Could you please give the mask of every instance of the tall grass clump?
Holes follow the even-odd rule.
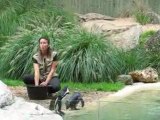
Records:
[[[35,47],[37,47],[37,43],[36,42],[38,38],[38,35],[35,34],[35,36],[32,32],[26,31],[22,31],[24,32],[20,34],[22,35],[13,36],[9,38],[11,39],[1,48],[1,51],[0,56],[1,54],[0,63],[0,70],[1,74],[3,77],[12,78],[19,78],[25,73],[30,73],[31,67],[32,56],[36,50]]]
[[[160,61],[159,63],[160,59],[160,52],[159,54],[160,46],[160,38],[159,34],[160,36],[160,31],[156,31],[158,32],[154,33],[154,35],[149,39],[148,40],[146,43],[145,47],[148,55],[150,66],[158,70],[159,75],[160,73]]]
[[[44,23],[44,26],[47,22],[47,26],[51,21],[54,24],[57,20],[58,19],[59,20],[58,25],[59,27],[63,27],[65,24],[69,24],[74,22],[74,18],[72,13],[67,12],[60,6],[56,6],[56,5],[55,1],[51,0],[8,0],[0,0],[0,45],[3,45],[8,39],[8,35],[9,36],[15,35],[19,28],[20,27],[27,28],[25,29],[33,30],[34,28],[30,25],[38,26],[38,24],[33,22],[35,22],[35,21],[39,23]],[[4,40],[4,38],[7,38],[7,39]]]
[[[60,54],[60,59],[61,57],[60,63],[58,67],[58,71],[62,81],[83,82],[90,83],[88,82],[93,82],[112,81],[116,74],[118,70],[117,69],[117,61],[115,55],[116,54],[116,50],[109,42],[105,41],[103,37],[100,35],[90,33],[82,29],[80,29],[74,28],[76,29],[66,31],[66,33],[63,39],[58,43],[58,47]]]
[[[145,49],[140,47],[141,46],[137,46],[137,47],[132,49],[128,51],[121,51],[117,57],[118,57],[120,61],[119,62],[120,66],[121,66],[119,70],[121,71],[121,74],[127,74],[132,71],[140,69],[144,69],[144,68],[149,66],[149,60],[147,59],[147,55]]]
[[[19,78],[25,74],[27,74],[31,73],[33,67],[32,66],[32,58],[33,54],[35,54],[38,48],[38,39],[43,36],[46,36],[50,38],[52,47],[55,47],[54,43],[56,38],[61,35],[62,31],[71,27],[73,25],[69,24],[65,24],[62,26],[61,22],[62,18],[55,16],[50,16],[50,18],[47,14],[41,13],[41,15],[36,17],[35,18],[30,20],[31,21],[29,25],[28,23],[27,26],[23,28],[24,27],[19,27],[18,30],[15,35],[10,36],[7,43],[3,45],[4,46],[0,48],[0,57],[1,55],[0,62],[0,74],[5,77],[12,78]],[[42,19],[40,19],[38,18],[42,17]]]
[[[136,48],[129,50],[130,51],[123,52],[119,54],[119,58],[121,58],[120,62],[121,66],[124,66],[120,69],[121,73],[129,74],[128,73],[128,72],[133,71],[139,69],[143,69],[150,66],[158,70],[158,73],[160,73],[160,68],[159,70],[160,65],[159,62],[160,58],[159,49],[159,37],[154,37],[156,34],[159,35],[154,31],[146,31],[140,35],[139,44]],[[148,40],[150,40],[150,41],[148,44]],[[152,39],[154,38],[154,40]]]
[[[38,39],[43,35],[47,35],[51,40],[51,46],[57,49],[59,53],[60,59],[58,67],[58,72],[60,77],[62,81],[66,81],[70,80],[72,82],[106,82],[114,80],[114,76],[118,74],[118,65],[116,56],[117,52],[115,48],[108,42],[106,42],[102,36],[91,33],[86,32],[86,31],[79,28],[72,29],[68,29],[68,27],[63,26],[63,33],[61,28],[58,29],[57,23],[50,25],[50,27],[46,26],[42,23],[42,24],[38,26],[30,25],[34,28],[32,31],[27,29],[22,28],[14,36],[10,37],[9,41],[1,48],[1,52],[0,65],[0,72],[2,76],[9,78],[19,78],[28,73],[32,73],[32,56],[36,53],[38,46]],[[39,25],[41,23],[35,22]]]
[[[143,25],[149,23],[151,23],[153,18],[150,18],[152,17],[148,14],[152,11],[147,4],[143,1],[139,0],[133,0],[131,4],[129,4],[121,11],[120,16],[123,17],[134,17],[136,21]]]
[[[110,42],[106,40],[100,35],[95,34],[86,32],[85,30],[79,29],[80,30],[74,29],[76,30],[67,31],[66,35],[59,43],[58,47],[61,57],[60,55],[61,60],[59,65],[58,67],[58,71],[61,78],[61,80],[65,82],[69,80],[72,82],[112,82],[116,81],[116,77],[121,74],[127,74],[132,71],[139,69],[142,69],[149,66],[149,62],[145,49],[138,46],[135,48],[128,51],[124,51],[116,48],[110,44]]]
[[[156,35],[156,32],[154,31],[146,31],[140,35],[139,44],[140,45],[136,45],[138,46],[128,51],[121,51],[117,57],[120,59],[119,65],[123,67],[121,67],[120,70],[122,74],[127,74],[131,71],[137,70],[139,69],[143,69],[150,66],[158,70],[158,72],[160,72],[159,68],[160,66],[159,62],[160,58],[159,55],[160,55],[158,51],[159,51],[159,38],[157,37],[155,37],[156,41],[149,43],[149,46],[147,45],[148,39],[149,41],[152,36]]]
[[[143,47],[144,47],[147,41],[148,39],[149,41],[149,38],[153,36],[156,32],[157,31],[152,30],[148,30],[150,31],[143,32],[140,36],[139,41],[139,45]]]
[[[152,20],[151,19],[145,12],[140,11],[136,11],[135,13],[135,17],[136,21],[140,23],[141,25],[145,25],[146,24],[151,23]]]
[[[151,10],[149,7],[144,1],[134,0],[133,2],[133,6],[135,10],[133,12],[134,18],[135,16],[136,21],[143,25],[148,24],[146,23],[151,23],[152,21],[149,15],[148,14],[149,10],[150,12]]]

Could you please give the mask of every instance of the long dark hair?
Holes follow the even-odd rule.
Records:
[[[47,57],[51,57],[51,53],[52,49],[50,47],[50,42],[49,38],[45,37],[41,37],[41,38],[40,37],[38,41],[40,46],[40,40],[43,39],[45,39],[48,43],[49,47],[48,45],[47,53]],[[42,57],[42,53],[40,49],[40,47],[39,48],[39,52],[41,59]]]

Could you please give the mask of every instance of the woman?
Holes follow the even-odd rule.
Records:
[[[39,50],[33,57],[34,75],[28,75],[23,78],[25,84],[34,84],[36,86],[40,85],[41,86],[46,86],[48,85],[52,87],[49,87],[49,93],[53,93],[59,91],[60,89],[60,81],[56,73],[56,67],[58,63],[57,58],[57,52],[51,50],[50,45],[49,39],[44,37],[41,37],[39,40]]]

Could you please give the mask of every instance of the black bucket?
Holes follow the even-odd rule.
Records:
[[[27,90],[29,99],[34,100],[43,100],[48,98],[48,87],[50,86],[39,86],[31,85],[27,85]]]

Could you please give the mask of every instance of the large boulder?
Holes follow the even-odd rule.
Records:
[[[139,25],[135,25],[131,26],[128,26],[125,28],[119,31],[119,33],[113,34],[112,34],[109,38],[113,44],[119,48],[121,48],[125,50],[128,50],[134,48],[138,45],[139,41],[139,38],[142,32],[141,26]]]
[[[129,72],[129,75],[131,75],[133,79],[134,82],[138,82],[151,83],[158,82],[158,73],[156,69],[149,67],[143,70],[138,70],[131,72]]]
[[[14,101],[14,97],[10,90],[8,89],[7,85],[5,85],[1,80],[0,82],[0,108],[2,108],[6,106],[11,105]]]
[[[13,95],[11,91],[8,89],[7,85],[5,85],[1,80],[0,83],[0,118],[3,120],[46,120],[63,120],[63,119],[60,115],[56,114],[48,109],[47,109],[40,105],[35,103],[27,102],[22,98],[17,97]]]
[[[141,33],[142,33],[142,26],[139,24],[133,21],[132,19],[128,18],[125,18],[121,19],[117,19],[112,21],[108,20],[94,20],[81,23],[82,27],[86,29],[86,30],[90,32],[102,34],[106,39],[106,40],[110,40],[116,47],[121,48],[125,50],[131,49],[137,46],[139,42],[139,38]]]
[[[46,120],[44,119],[51,120],[63,120],[61,116],[57,114],[56,114],[48,109],[47,109],[40,105],[35,103],[27,102],[23,99],[18,97],[15,97],[15,103],[13,103],[13,104],[2,109],[0,109],[0,115],[2,119],[3,120]]]

